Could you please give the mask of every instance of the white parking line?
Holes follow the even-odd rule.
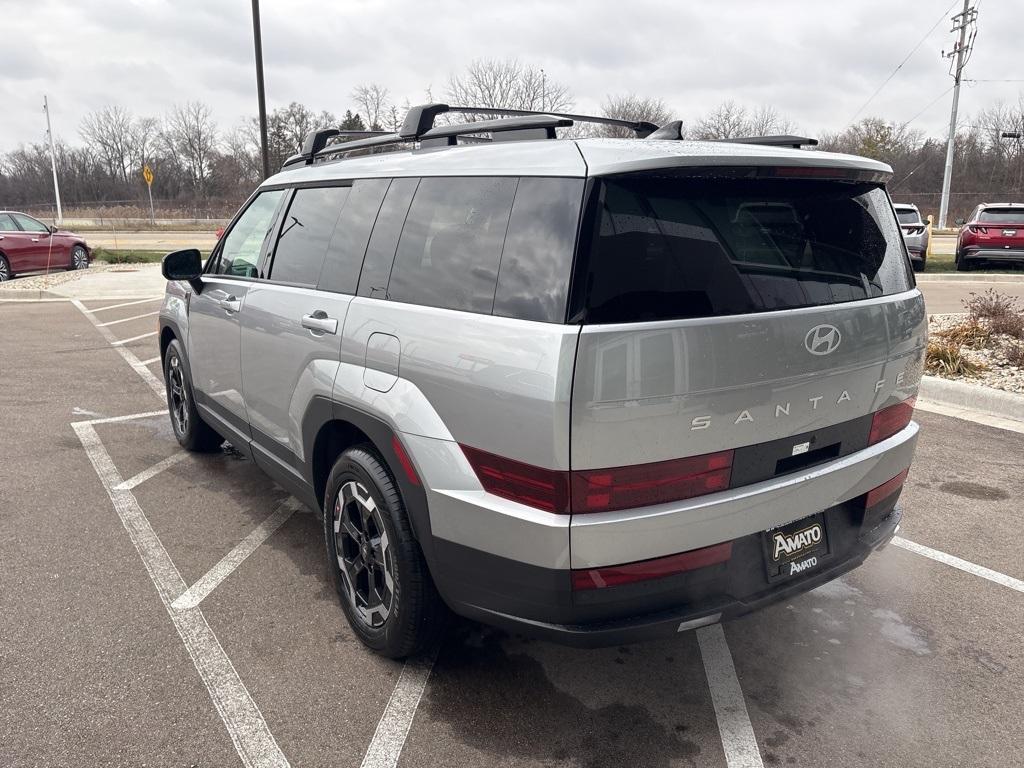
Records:
[[[71,302],[85,315],[101,334],[132,368],[140,376],[159,398],[163,400],[166,396],[163,384],[153,373],[131,350],[125,349],[109,329],[102,326],[91,311],[87,309],[80,300],[75,299]],[[105,307],[105,309],[114,307]]]
[[[891,540],[894,545],[939,562],[1020,592],[1024,592],[1024,581],[946,553],[897,536]]]
[[[114,309],[162,300],[162,297],[158,296],[156,297],[132,301],[106,306],[87,311],[98,312]]]
[[[289,764],[269,729],[262,715],[199,608],[173,610],[171,605],[186,589],[183,579],[131,491],[117,489],[123,481],[91,422],[79,422],[72,425],[96,472],[142,561],[217,710],[242,761],[246,768],[287,768]]]
[[[131,321],[159,315],[159,311],[156,311],[116,320],[100,324],[101,327],[106,327]]]
[[[146,360],[141,361],[143,365],[147,366],[160,361],[161,357],[157,355],[156,357],[150,358]]]
[[[113,423],[150,418],[158,417],[162,416],[168,419],[170,418],[168,411],[165,409],[112,417],[102,417],[91,419],[82,420],[77,422],[73,422],[72,426],[79,424],[89,424],[91,425]],[[82,409],[75,409],[74,413],[87,413],[82,411]]]
[[[273,513],[258,526],[201,578],[184,592],[171,604],[176,611],[194,608],[234,571],[239,565],[261,545],[297,511],[301,509],[300,503],[290,496],[282,502]]]
[[[160,473],[177,463],[188,457],[188,453],[183,450],[164,459],[147,469],[120,483],[115,490],[130,490]]]
[[[714,624],[696,629],[698,641],[728,768],[763,768],[762,760],[746,707],[744,696],[737,677],[733,660],[721,624]]]
[[[119,346],[143,339],[158,335],[158,331],[153,331],[128,338],[116,340],[110,343],[113,346]]]
[[[398,762],[414,717],[440,648],[436,646],[421,656],[408,659],[405,664],[361,764],[361,768],[395,768]]]

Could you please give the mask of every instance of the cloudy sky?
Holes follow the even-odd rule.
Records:
[[[477,57],[512,57],[541,68],[573,91],[577,110],[597,108],[606,94],[628,92],[662,98],[687,122],[728,98],[750,105],[772,105],[810,135],[842,128],[933,25],[940,23],[893,79],[862,113],[906,122],[938,98],[912,125],[943,136],[951,99],[948,63],[939,53],[952,47],[950,0],[824,2],[812,0],[623,1],[515,0],[420,0],[416,2],[373,0],[262,0],[267,97],[270,108],[298,100],[317,110],[341,112],[352,105],[352,86],[375,81],[387,87],[397,100],[424,101],[427,87],[442,99],[449,74]],[[82,115],[104,104],[121,104],[137,114],[161,116],[176,102],[200,100],[210,104],[220,127],[231,128],[256,109],[250,1],[243,0],[0,0],[0,151],[44,138],[43,93],[49,95],[57,136],[75,144]],[[1020,38],[1021,0],[980,0],[976,50],[965,75],[976,80],[1024,80]],[[1016,103],[1024,82],[977,82],[963,88],[960,114],[969,114],[997,100]]]

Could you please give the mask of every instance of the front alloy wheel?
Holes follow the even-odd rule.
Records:
[[[89,266],[88,254],[84,248],[80,246],[75,246],[72,250],[72,268],[75,270],[80,270],[88,268]]]
[[[0,282],[4,282],[11,279],[11,274],[8,262],[7,262],[6,258],[0,255]]]
[[[388,535],[376,503],[367,488],[360,483],[350,480],[342,485],[336,497],[333,512],[333,524],[336,556],[345,595],[354,613],[367,627],[378,629],[388,620],[395,597],[395,568]]]

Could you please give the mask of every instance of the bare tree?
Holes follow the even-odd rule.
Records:
[[[793,133],[796,129],[794,124],[789,120],[781,116],[773,106],[763,106],[754,110],[748,121],[749,135],[757,136],[774,135],[784,135]]]
[[[199,102],[190,102],[174,106],[167,118],[162,136],[165,148],[169,154],[185,172],[195,195],[205,198],[210,177],[212,159],[217,146],[216,126],[213,120],[209,107]]]
[[[388,99],[389,90],[376,83],[369,84],[356,86],[353,90],[352,97],[363,113],[371,130],[382,130],[383,123],[387,121],[389,110],[393,108]]]
[[[731,100],[727,100],[697,121],[695,128],[695,137],[702,140],[734,138],[749,134],[749,122],[747,108]]]
[[[460,74],[451,75],[447,87],[447,96],[451,103],[466,106],[492,106],[512,109],[562,111],[569,109],[574,102],[568,87],[546,76],[543,70],[522,64],[514,59],[481,59],[473,62]]]
[[[672,114],[662,99],[641,97],[634,94],[608,95],[602,104],[602,115],[606,117],[631,121],[646,121],[660,126],[672,120]],[[596,135],[618,138],[627,138],[635,136],[634,132],[624,127],[610,126],[599,126],[596,131]]]
[[[134,120],[130,112],[122,107],[114,105],[104,107],[85,116],[80,127],[80,133],[87,146],[100,159],[110,176],[123,182],[127,182],[134,163],[136,152],[136,140]]]

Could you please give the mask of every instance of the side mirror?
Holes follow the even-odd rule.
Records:
[[[199,291],[199,280],[202,273],[201,255],[199,249],[185,249],[169,253],[163,257],[161,264],[161,271],[165,279],[169,280],[190,282],[197,291]]]
[[[954,222],[956,226],[962,226],[965,222],[966,221],[962,218],[956,218]]]
[[[48,225],[48,230],[50,234],[54,234],[58,231],[57,227],[53,225]]]

